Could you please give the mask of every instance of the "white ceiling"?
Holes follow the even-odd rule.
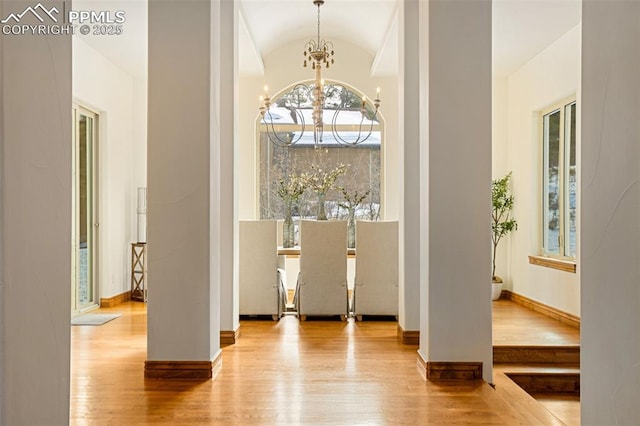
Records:
[[[296,40],[317,37],[317,9],[312,0],[239,0],[250,33],[257,48],[264,57],[277,48]],[[396,0],[328,0],[320,9],[321,21],[321,37],[327,39],[336,38],[347,40],[356,45],[360,46],[374,57],[384,40],[385,31],[393,17],[397,2]]]
[[[494,76],[505,77],[516,70],[555,40],[580,22],[581,12],[581,0],[493,0],[493,36]],[[372,68],[373,75],[389,75],[397,72],[397,50],[398,40],[397,5],[399,0],[327,0],[321,8],[321,36],[326,39],[343,39],[361,47],[375,58]],[[262,73],[262,59],[275,49],[297,40],[316,37],[317,9],[310,0],[238,0],[242,22],[239,29],[240,72],[245,73]],[[146,76],[147,28],[147,0],[73,0],[73,10],[125,10],[127,19],[122,36],[80,36],[109,59],[136,77]]]
[[[495,77],[505,77],[514,72],[556,40],[581,22],[581,0],[493,0],[493,72]]]
[[[123,33],[119,35],[82,35],[78,32],[74,37],[78,37],[98,51],[114,63],[136,78],[145,78],[147,73],[147,0],[73,0],[72,9],[76,11],[109,11],[113,12],[124,9],[126,21],[122,24]]]

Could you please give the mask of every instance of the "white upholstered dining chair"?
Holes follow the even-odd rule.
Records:
[[[372,222],[366,221],[356,221],[356,268],[353,301],[353,310],[357,320],[362,320],[362,315],[398,316],[398,285],[399,281],[398,248],[398,221],[390,221]]]
[[[279,218],[276,222],[277,230],[277,246],[279,247],[283,245],[283,226],[284,220]],[[281,255],[278,258],[278,267],[279,275],[284,278],[284,284],[286,289],[286,273],[284,272],[286,269],[286,265],[285,256]]]
[[[283,227],[284,221],[283,219],[279,219],[276,221],[277,225],[277,246],[282,246],[283,244]]]
[[[278,273],[277,237],[276,232],[276,220],[259,220],[255,221],[239,221],[239,283],[240,315],[256,316],[261,315],[271,315],[275,321],[283,314],[286,302],[286,283],[283,284]]]
[[[304,321],[309,316],[328,316],[339,315],[344,321],[348,313],[347,268],[347,221],[322,221],[302,220],[300,227],[300,271],[298,279],[295,301],[300,319]]]

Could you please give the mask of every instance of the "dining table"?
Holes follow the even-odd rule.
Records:
[[[286,248],[282,246],[278,246],[277,251],[278,255],[282,255],[287,256],[296,257],[300,256],[300,246],[290,247]],[[356,257],[356,248],[347,248],[347,257]]]

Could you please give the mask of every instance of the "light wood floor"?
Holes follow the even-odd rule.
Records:
[[[221,372],[215,379],[206,381],[150,380],[142,377],[146,356],[146,312],[144,303],[130,302],[100,312],[121,312],[123,316],[102,326],[72,326],[71,425],[200,424],[401,424],[447,425],[452,424],[563,424],[543,408],[532,406],[525,410],[519,409],[484,382],[462,384],[428,382],[419,375],[416,365],[416,347],[397,343],[395,322],[308,322],[301,325],[295,317],[286,317],[279,321],[242,321],[240,341],[223,349]],[[493,339],[506,338],[501,331]],[[524,337],[528,333],[525,328],[519,331]],[[512,321],[504,330],[515,327]]]
[[[580,426],[580,396],[554,395],[534,395],[533,397],[557,417],[568,426]]]
[[[507,300],[502,300],[493,301],[493,345],[559,345],[557,346],[580,344],[580,331],[576,328],[559,322],[544,315]]]

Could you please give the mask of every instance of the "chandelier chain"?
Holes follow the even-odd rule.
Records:
[[[318,3],[317,6],[317,34],[318,46],[320,46],[320,5],[322,4]]]

